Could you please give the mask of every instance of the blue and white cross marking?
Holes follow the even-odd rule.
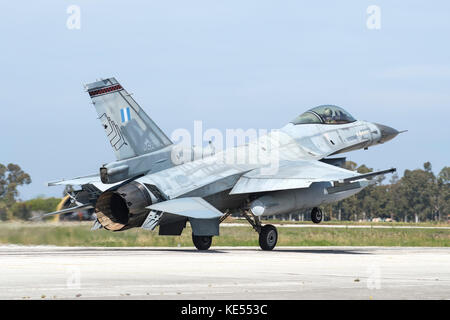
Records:
[[[131,118],[130,113],[130,109],[131,108],[128,107],[120,109],[121,113],[121,119],[122,123],[128,122]]]

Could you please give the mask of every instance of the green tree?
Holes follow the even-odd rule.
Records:
[[[387,184],[382,184],[386,177],[382,176],[373,177],[374,184],[364,189],[357,194],[341,201],[337,203],[331,204],[326,206],[326,212],[333,212],[333,216],[337,217],[340,211],[342,219],[352,220],[356,220],[364,218],[368,219],[376,217],[389,218],[401,221],[428,220],[447,218],[450,206],[450,167],[443,168],[437,177],[433,174],[431,162],[425,162],[422,169],[412,170],[405,170],[404,176],[399,180],[398,174],[392,175]],[[347,161],[344,166],[348,170],[356,171],[362,174],[374,171],[365,165],[358,166],[355,162]]]
[[[357,218],[365,220],[371,217],[374,205],[374,200],[372,196],[373,188],[373,184],[372,186],[367,187],[355,195],[357,200],[357,210],[359,213]],[[356,170],[358,173],[363,174],[369,173],[373,171],[373,169],[366,166],[367,165],[361,164]]]
[[[27,220],[32,217],[31,216],[31,212],[30,207],[27,203],[23,202],[15,202],[9,209],[13,218],[23,220]]]
[[[55,198],[53,197],[49,198],[40,197],[25,201],[24,203],[29,207],[30,211],[39,211],[44,212],[46,213],[51,212],[56,210],[56,207],[61,200],[60,198]]]
[[[400,181],[399,193],[401,197],[407,199],[407,205],[403,208],[403,221],[410,221],[417,216],[421,220],[433,219],[433,196],[436,191],[436,180],[431,168],[431,164],[428,162],[424,164],[424,170],[419,169],[413,170],[405,170],[404,175]]]
[[[449,185],[450,181],[450,167],[445,166],[440,172],[438,176],[438,179],[444,184]]]
[[[433,199],[434,208],[437,214],[439,220],[442,220],[443,218],[447,218],[450,211],[450,167],[444,167],[440,172],[437,178],[436,187],[436,191],[435,195]]]
[[[7,207],[6,203],[0,201],[0,221],[3,221],[11,219],[11,214],[9,210],[8,209],[8,205]]]
[[[0,163],[0,201],[4,202],[8,205],[12,205],[16,200],[18,196],[18,192],[17,188],[20,186],[31,183],[31,179],[29,175],[22,170],[19,165],[11,163],[6,166]]]
[[[345,169],[353,171],[356,171],[357,165],[355,162],[351,161],[345,161],[344,166],[343,165],[344,169]]]
[[[27,184],[31,183],[31,179],[29,175],[22,170],[19,165],[11,163],[7,165],[0,164],[0,220],[8,220],[12,218],[17,215],[21,217],[26,216],[25,212],[26,208],[18,206],[14,206],[16,202],[18,195],[18,187]]]

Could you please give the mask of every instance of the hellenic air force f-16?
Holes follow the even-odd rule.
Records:
[[[97,219],[91,229],[103,228],[112,231],[121,231],[136,227],[153,231],[157,226],[160,235],[180,235],[188,222],[191,226],[193,243],[200,250],[207,250],[211,245],[213,236],[218,236],[220,224],[232,213],[242,215],[259,235],[259,244],[263,250],[271,250],[275,247],[278,237],[277,229],[272,225],[263,225],[260,217],[287,214],[304,209],[310,209],[313,222],[322,222],[323,216],[320,206],[341,200],[357,193],[372,183],[371,177],[396,171],[391,169],[365,174],[359,174],[341,167],[344,158],[329,158],[334,155],[354,150],[363,149],[389,141],[400,133],[396,130],[384,125],[354,119],[348,112],[334,105],[324,105],[308,110],[278,130],[269,132],[246,144],[229,148],[197,157],[186,157],[186,150],[173,143],[114,78],[110,78],[87,84],[86,88],[116,157],[116,161],[101,166],[99,174],[48,183],[51,185],[69,185],[80,187],[69,194],[72,199],[71,207],[50,214],[58,214],[94,208]],[[240,157],[245,161],[234,161]]]

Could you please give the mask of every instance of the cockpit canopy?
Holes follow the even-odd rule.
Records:
[[[322,105],[311,109],[307,111],[293,120],[292,122],[294,125],[301,124],[341,124],[350,123],[356,121],[350,114],[343,109],[337,106],[331,105]]]

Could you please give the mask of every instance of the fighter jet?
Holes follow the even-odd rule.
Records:
[[[388,126],[355,119],[343,109],[334,105],[323,105],[310,109],[277,130],[271,131],[245,144],[197,156],[190,154],[185,148],[173,143],[114,77],[87,84],[85,87],[117,160],[101,166],[97,174],[48,183],[50,186],[61,185],[75,186],[76,190],[69,194],[72,199],[71,207],[48,214],[52,215],[94,208],[97,219],[91,229],[103,228],[112,231],[122,231],[137,227],[152,231],[158,226],[159,235],[180,235],[188,222],[191,226],[193,243],[198,250],[206,250],[210,248],[213,236],[219,236],[219,225],[231,214],[238,214],[244,217],[258,234],[260,247],[264,250],[271,250],[277,245],[278,233],[275,226],[262,223],[261,217],[287,214],[300,210],[311,209],[312,222],[319,223],[324,217],[320,206],[347,198],[373,183],[372,177],[393,172],[395,168],[366,174],[360,174],[340,167],[345,158],[329,158],[334,155],[360,149],[364,149],[387,142],[397,136],[400,132]]]

